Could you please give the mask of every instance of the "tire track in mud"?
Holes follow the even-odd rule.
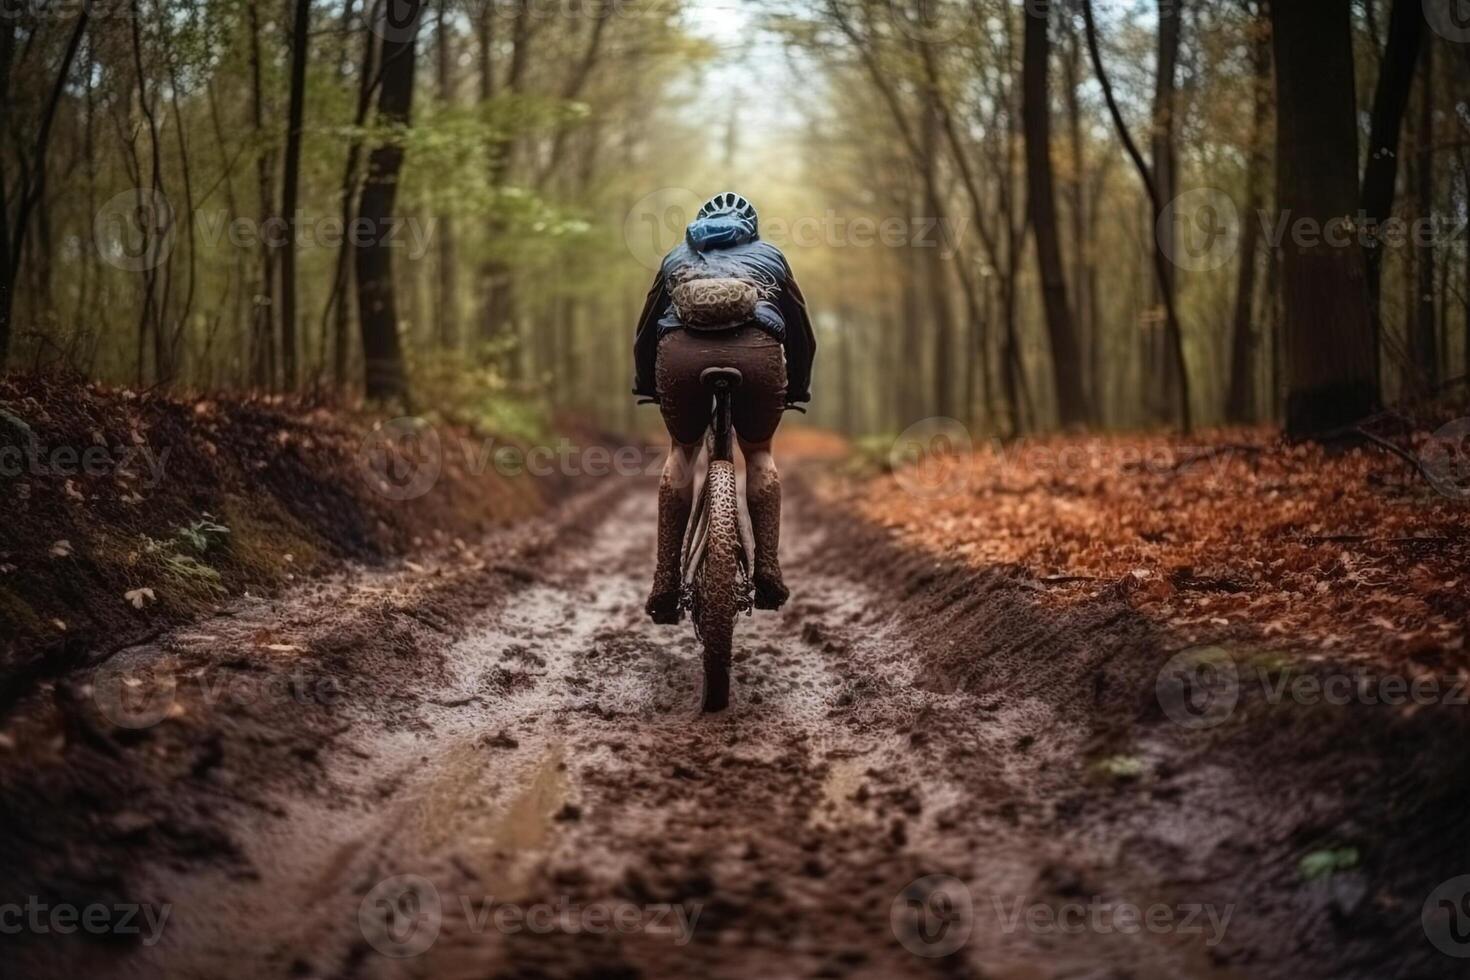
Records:
[[[572,530],[517,593],[479,619],[447,655],[448,679],[440,690],[411,692],[417,710],[410,720],[371,718],[353,744],[324,758],[323,798],[279,800],[283,817],[259,817],[230,827],[253,870],[158,869],[148,890],[174,900],[174,922],[163,943],[130,956],[122,975],[215,977],[764,976],[1231,976],[1210,964],[1195,937],[1029,930],[1021,917],[1037,903],[1100,893],[1148,905],[1124,884],[1081,879],[1078,867],[1107,867],[1117,855],[1084,853],[1057,832],[1087,736],[1032,697],[985,698],[918,687],[911,631],[895,602],[829,560],[830,536],[843,530],[797,482],[789,495],[783,555],[794,597],[784,612],[738,619],[729,712],[699,715],[700,660],[691,627],[654,627],[641,612],[652,555],[655,497],[642,483],[606,497],[606,515],[590,529]]]

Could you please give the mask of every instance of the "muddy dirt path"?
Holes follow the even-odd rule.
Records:
[[[1176,847],[1175,879],[1134,863],[1119,838],[1089,831],[1074,817],[1112,789],[1092,782],[1084,758],[1096,733],[1040,685],[1011,684],[1005,697],[944,689],[917,676],[936,635],[854,566],[833,560],[847,527],[794,480],[783,550],[794,599],[785,611],[738,621],[732,710],[712,718],[698,714],[699,657],[690,626],[653,627],[641,612],[652,545],[654,495],[642,481],[597,492],[586,520],[564,529],[503,596],[473,618],[431,677],[368,661],[359,669],[378,697],[346,706],[344,723],[319,748],[294,745],[301,770],[253,806],[223,805],[193,819],[217,822],[233,845],[229,861],[210,850],[143,859],[130,875],[128,892],[171,907],[157,943],[35,962],[64,973],[127,977],[238,977],[751,976],[1241,977],[1221,954],[1236,908],[1190,892],[1192,825],[1178,820],[1130,829],[1130,841],[1153,836]],[[999,599],[995,617],[1023,649],[1052,643],[1041,619],[1029,624]],[[392,574],[315,594],[312,616],[357,591],[392,589]],[[249,779],[250,760],[230,743],[223,766],[235,785]],[[308,617],[289,603],[251,615],[289,621]],[[174,642],[220,642],[207,623]],[[291,726],[293,714],[276,712],[272,726]]]

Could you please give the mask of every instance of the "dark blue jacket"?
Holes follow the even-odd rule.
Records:
[[[650,291],[635,334],[635,395],[655,397],[655,365],[659,338],[683,327],[673,306],[669,283],[687,277],[692,270],[695,278],[740,278],[761,285],[768,297],[759,302],[752,323],[783,342],[787,367],[787,402],[809,402],[811,369],[815,351],[815,337],[803,297],[785,257],[778,248],[747,233],[730,230],[716,218],[698,220],[690,226],[686,239],[666,256]]]

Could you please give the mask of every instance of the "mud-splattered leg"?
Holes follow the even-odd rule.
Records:
[[[771,450],[771,441],[751,442],[741,439],[740,444],[746,467],[746,497],[755,548],[754,570],[755,606],[761,609],[779,609],[789,597],[789,591],[784,584],[778,557],[780,532],[781,498],[780,480]]]
[[[680,570],[682,544],[692,506],[694,464],[702,444],[698,442],[686,445],[672,440],[659,485],[656,569],[651,593],[646,605],[646,612],[655,623],[671,624],[679,621]]]

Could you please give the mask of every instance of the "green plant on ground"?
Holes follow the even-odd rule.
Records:
[[[1358,865],[1360,857],[1358,848],[1349,846],[1336,848],[1314,850],[1303,856],[1298,863],[1298,869],[1303,879],[1310,881],[1341,871],[1352,869]]]
[[[1118,754],[1101,759],[1096,762],[1094,768],[1101,775],[1119,781],[1136,779],[1142,776],[1146,769],[1144,761],[1137,756],[1122,754]]]
[[[200,554],[206,553],[212,545],[224,542],[231,531],[228,527],[218,523],[206,513],[204,517],[176,530],[175,538],[191,547]]]
[[[143,554],[184,591],[199,600],[226,592],[220,572],[197,557],[206,553],[213,547],[226,540],[230,532],[228,527],[215,521],[210,515],[204,514],[201,518],[175,530],[170,537],[159,540],[143,534]]]

